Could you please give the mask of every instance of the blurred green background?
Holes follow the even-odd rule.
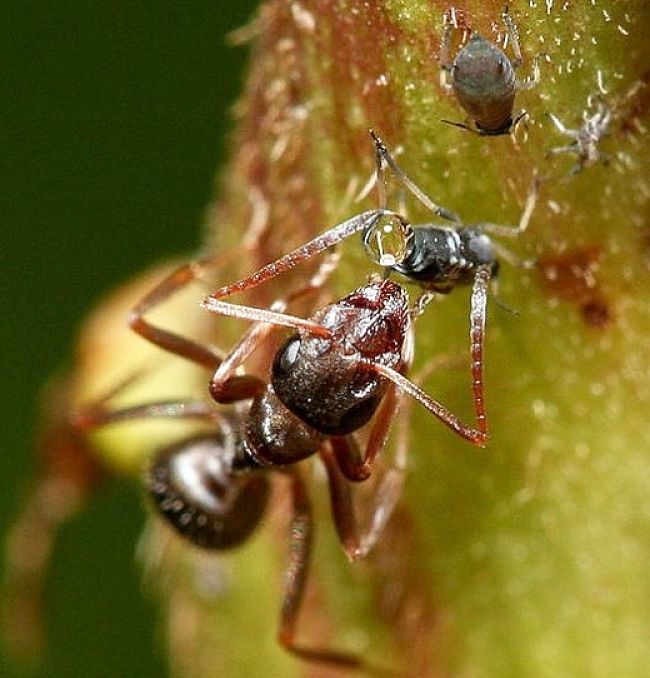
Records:
[[[3,7],[4,27],[2,157],[6,176],[2,182],[1,312],[0,337],[3,358],[0,530],[3,536],[17,509],[32,466],[31,439],[38,391],[45,378],[68,360],[79,322],[100,296],[147,265],[170,254],[192,251],[197,245],[205,206],[213,192],[215,171],[226,150],[231,108],[243,78],[247,50],[226,46],[225,35],[252,17],[254,0],[191,0],[185,3],[58,0],[54,2],[8,2]],[[55,555],[49,613],[50,644],[42,668],[29,674],[16,670],[0,653],[0,676],[90,677],[163,676],[167,672],[153,603],[142,595],[133,553],[143,518],[137,485],[111,483],[90,508],[63,532]]]

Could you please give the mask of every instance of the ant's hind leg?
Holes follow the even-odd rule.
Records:
[[[313,518],[311,506],[304,481],[298,471],[294,470],[290,475],[293,510],[290,529],[289,560],[286,570],[278,636],[279,643],[290,653],[305,660],[330,664],[348,668],[360,668],[363,662],[355,655],[323,649],[307,648],[297,644],[298,618],[307,580],[313,539]]]

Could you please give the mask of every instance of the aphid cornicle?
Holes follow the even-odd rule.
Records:
[[[464,26],[464,30],[471,35],[469,40],[451,60],[450,47],[453,30],[458,28],[455,9],[445,13],[445,26],[440,51],[441,83],[444,88],[453,90],[458,101],[471,120],[471,125],[447,120],[442,121],[482,135],[493,136],[509,134],[526,115],[524,109],[513,116],[513,109],[517,90],[532,88],[539,81],[539,71],[536,59],[533,66],[533,77],[520,81],[515,72],[521,65],[523,60],[517,28],[506,6],[502,16],[514,55],[512,61],[497,45]]]

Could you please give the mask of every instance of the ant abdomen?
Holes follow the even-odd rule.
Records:
[[[156,510],[178,533],[195,545],[210,549],[228,549],[243,543],[255,529],[262,519],[268,499],[269,487],[267,477],[251,472],[233,475],[234,448],[230,449],[228,437],[212,435],[200,435],[172,445],[160,451],[153,460],[146,474],[145,483]]]

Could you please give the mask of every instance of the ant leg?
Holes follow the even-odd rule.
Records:
[[[488,429],[484,398],[484,383],[483,379],[484,367],[484,355],[485,329],[487,310],[487,295],[489,288],[491,273],[490,267],[478,267],[476,272],[471,295],[470,308],[470,355],[472,378],[473,402],[478,427],[486,441],[488,436]]]
[[[59,531],[75,515],[80,512],[104,479],[104,469],[83,434],[71,424],[68,414],[73,387],[71,380],[58,379],[46,388],[41,405],[42,419],[36,447],[39,463],[37,476],[7,534],[5,549],[5,572],[3,592],[2,632],[7,649],[18,659],[33,659],[43,652],[45,642],[44,618],[43,607],[48,575]]]
[[[377,157],[384,161],[407,190],[413,194],[423,205],[433,213],[445,219],[461,224],[460,218],[453,212],[443,207],[438,205],[417,186],[405,173],[398,165],[380,138],[373,129],[369,129],[369,134],[374,143]],[[378,167],[378,171],[383,171],[383,163],[379,163]]]
[[[300,246],[276,260],[262,267],[249,276],[219,289],[208,296],[203,305],[210,310],[209,306],[212,300],[216,301],[236,293],[252,289],[290,270],[300,263],[308,260],[355,234],[370,229],[384,217],[396,218],[402,220],[400,216],[389,210],[376,210],[363,212],[337,225],[310,241]]]
[[[351,654],[321,649],[304,648],[296,643],[297,623],[306,583],[313,539],[313,519],[311,506],[304,482],[299,472],[296,470],[290,473],[293,508],[290,531],[289,560],[286,571],[284,593],[281,610],[278,637],[279,643],[292,654],[305,660],[332,664],[350,668],[362,667],[362,660]]]
[[[138,302],[129,315],[128,324],[134,331],[150,342],[170,353],[186,358],[213,371],[222,361],[219,353],[214,349],[152,324],[144,316],[198,278],[198,273],[203,269],[215,266],[232,257],[235,251],[230,250],[218,255],[182,265],[165,278],[142,299]]]
[[[367,364],[368,368],[373,370],[393,382],[399,389],[413,398],[457,434],[475,445],[484,446],[488,440],[489,436],[484,400],[483,375],[483,351],[485,335],[485,323],[487,312],[487,294],[491,273],[489,267],[483,266],[477,269],[471,296],[470,315],[470,353],[472,369],[472,387],[476,424],[476,428],[465,424],[452,412],[439,402],[432,398],[407,378],[395,370],[379,363]]]
[[[112,410],[99,406],[92,406],[72,414],[72,423],[79,431],[88,432],[107,425],[139,419],[198,419],[212,422],[221,421],[222,417],[211,404],[203,401],[184,400],[180,401],[159,401]]]
[[[400,435],[397,444],[397,450],[393,462],[379,477],[376,488],[372,490],[368,508],[361,528],[354,505],[352,485],[342,472],[339,455],[345,451],[344,446],[351,440],[342,439],[338,441],[339,449],[333,451],[322,449],[321,456],[327,472],[333,520],[339,540],[349,560],[353,561],[365,558],[374,547],[395,509],[403,490],[406,466],[406,435]]]
[[[351,482],[361,482],[369,478],[376,459],[385,446],[391,427],[399,406],[399,401],[395,388],[391,386],[385,394],[377,411],[374,416],[368,439],[362,454],[354,436],[334,436],[331,440],[331,444],[340,469],[344,476]]]
[[[128,322],[132,329],[146,339],[168,352],[188,359],[211,370],[215,370],[221,360],[219,353],[211,348],[151,324],[144,316],[192,282],[199,279],[200,272],[222,265],[240,253],[250,254],[254,251],[256,244],[268,228],[268,205],[259,189],[252,187],[249,191],[252,217],[240,245],[218,253],[181,266],[169,275],[137,304],[129,315]]]

